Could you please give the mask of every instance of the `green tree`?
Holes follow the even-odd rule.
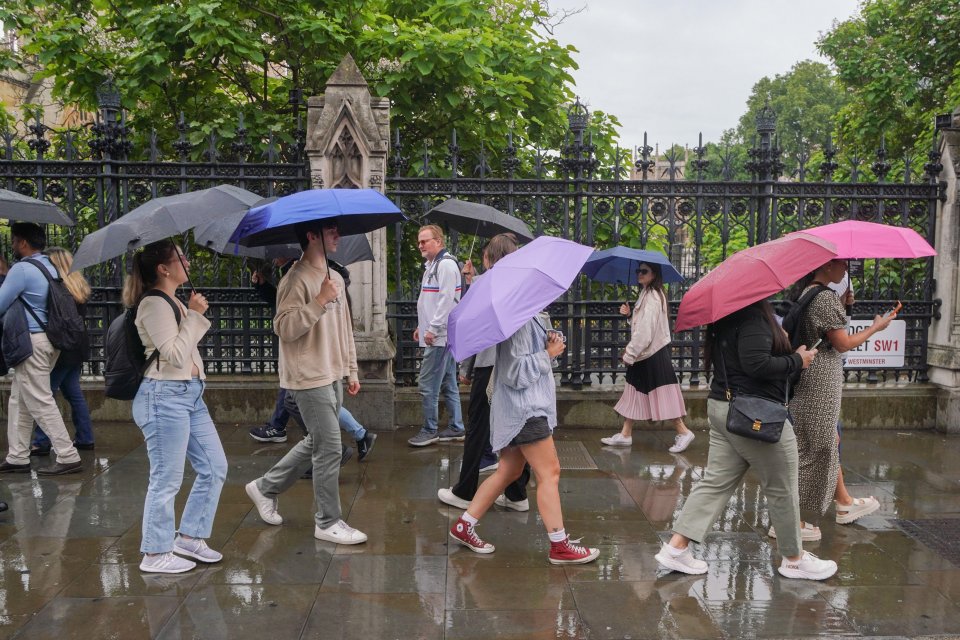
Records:
[[[95,108],[97,87],[112,75],[140,136],[155,127],[162,141],[174,138],[177,114],[183,110],[197,145],[210,131],[227,140],[235,138],[237,113],[244,113],[247,129],[260,135],[268,131],[288,137],[292,128],[289,90],[302,87],[305,95],[321,92],[325,82],[345,53],[352,53],[376,95],[389,96],[393,104],[393,126],[401,128],[407,141],[430,139],[445,147],[451,130],[463,131],[463,146],[504,139],[511,130],[520,143],[561,137],[565,121],[559,106],[572,101],[573,47],[563,46],[538,27],[549,18],[549,8],[538,0],[297,0],[187,0],[159,3],[148,0],[73,0],[68,8],[59,0],[9,0],[0,7],[0,21],[24,38],[23,55],[37,55],[44,76],[54,79],[54,96],[87,109]],[[0,65],[17,64],[8,55]]]
[[[883,135],[891,157],[900,157],[905,153],[925,152],[931,142],[933,117],[936,113],[946,111],[960,103],[960,5],[954,0],[864,0],[858,15],[837,24],[818,41],[818,49],[833,62],[849,100],[840,111],[837,120],[840,137],[844,145],[872,149],[878,146]]]
[[[809,162],[810,156],[825,144],[832,133],[834,118],[846,103],[847,99],[830,68],[824,64],[808,60],[796,63],[787,73],[763,78],[755,84],[747,101],[747,111],[741,116],[736,132],[736,140],[750,148],[757,138],[757,117],[765,106],[769,106],[776,115],[776,135],[782,148],[786,175],[797,177],[800,165]]]

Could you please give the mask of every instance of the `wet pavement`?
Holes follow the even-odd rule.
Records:
[[[460,510],[441,505],[435,495],[458,471],[462,444],[411,449],[405,444],[413,429],[381,434],[367,462],[349,461],[340,478],[341,496],[347,522],[370,535],[366,545],[342,547],[313,539],[311,484],[302,481],[280,498],[281,528],[262,524],[244,492],[244,484],[267,469],[292,443],[267,445],[251,441],[243,427],[220,427],[231,466],[210,544],[225,554],[222,563],[177,576],[147,576],[139,573],[140,520],[148,466],[140,433],[133,425],[101,425],[96,452],[80,452],[87,466],[83,474],[50,479],[17,474],[0,476],[0,496],[12,509],[0,515],[0,638],[193,638],[534,639],[545,638],[960,637],[960,567],[948,561],[957,558],[960,517],[960,439],[928,432],[846,431],[843,449],[844,470],[852,494],[878,496],[882,510],[849,526],[823,522],[823,540],[804,547],[841,565],[837,575],[822,583],[782,579],[777,572],[776,541],[766,537],[768,518],[759,488],[751,476],[722,512],[715,531],[695,553],[711,564],[705,577],[663,573],[652,558],[706,464],[706,437],[700,437],[682,457],[667,453],[671,432],[635,433],[632,450],[602,447],[598,430],[559,429],[568,464],[584,469],[564,469],[561,484],[566,530],[602,551],[596,564],[555,568],[546,562],[548,543],[535,507],[526,514],[493,509],[478,529],[499,550],[488,557],[448,544],[447,529]],[[33,467],[53,462],[41,457]]]

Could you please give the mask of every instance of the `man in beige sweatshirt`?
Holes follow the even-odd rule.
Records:
[[[280,281],[277,293],[277,311],[274,321],[274,331],[280,338],[279,361],[280,386],[289,391],[301,412],[308,434],[262,477],[247,484],[246,491],[267,524],[279,525],[283,520],[277,510],[277,496],[291,486],[312,465],[315,500],[318,510],[315,516],[315,538],[342,544],[359,544],[368,540],[365,534],[349,526],[342,520],[338,486],[341,450],[338,413],[342,403],[343,379],[347,378],[347,392],[355,396],[360,390],[353,332],[343,279],[336,271],[328,269],[326,253],[335,251],[340,237],[335,223],[328,221],[313,221],[299,224],[296,230],[304,255]]]

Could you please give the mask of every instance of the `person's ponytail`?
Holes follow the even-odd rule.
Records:
[[[157,267],[170,261],[177,251],[176,244],[170,239],[165,239],[147,245],[134,254],[131,272],[125,279],[122,294],[122,305],[127,308],[134,308],[138,306],[147,290],[154,287],[158,280]]]

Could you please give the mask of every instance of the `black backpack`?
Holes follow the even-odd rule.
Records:
[[[58,273],[55,279],[42,262],[28,258],[23,260],[39,269],[49,283],[47,302],[47,324],[42,323],[38,316],[31,306],[20,296],[25,307],[44,331],[53,346],[63,352],[75,352],[84,348],[86,340],[86,329],[83,318],[79,311],[76,301],[67,289]]]
[[[800,322],[807,308],[817,295],[825,291],[832,291],[829,287],[822,285],[817,285],[811,288],[796,301],[780,308],[786,310],[783,315],[782,326],[790,338],[791,348],[795,351],[800,345],[800,333],[799,328]],[[805,345],[809,348],[814,345]]]
[[[104,343],[105,366],[104,371],[105,393],[107,397],[122,400],[132,400],[136,395],[146,371],[151,364],[159,358],[159,351],[155,350],[148,359],[145,354],[145,348],[140,338],[135,322],[138,308],[129,308],[111,322],[107,330]],[[146,293],[144,297],[153,296],[164,298],[172,308],[178,325],[181,321],[181,310],[174,300],[161,291],[153,289]]]

